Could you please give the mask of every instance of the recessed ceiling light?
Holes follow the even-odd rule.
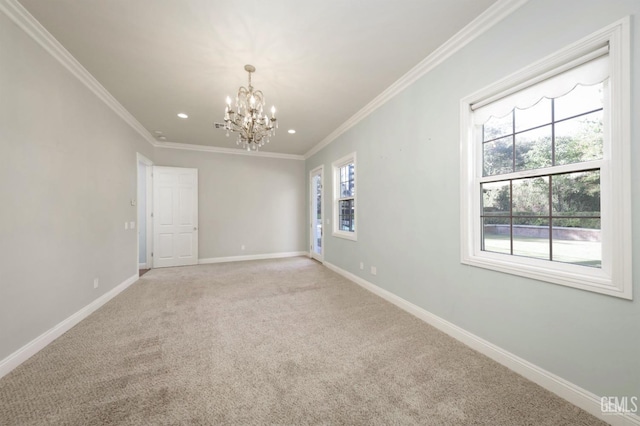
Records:
[[[184,113],[178,113],[177,116],[184,119],[188,118],[188,115]]]
[[[159,135],[163,133],[161,130],[155,130],[154,133]]]
[[[295,134],[296,132],[297,131],[293,129],[289,129],[288,132],[290,134]]]
[[[158,139],[161,140],[165,140],[168,139],[164,136],[159,136]]]

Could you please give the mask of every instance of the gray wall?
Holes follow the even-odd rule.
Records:
[[[532,0],[388,102],[306,162],[307,171],[323,163],[327,172],[331,170],[331,162],[353,151],[357,151],[358,241],[354,242],[325,235],[325,260],[367,280],[521,357],[598,395],[640,396],[640,275],[634,272],[634,302],[460,264],[459,186],[459,102],[461,98],[627,15],[632,15],[632,117],[637,117],[640,110],[640,30],[640,3],[636,0]],[[640,121],[633,119],[632,124],[632,155],[633,231],[628,234],[633,241],[633,263],[640,266]],[[325,188],[331,188],[331,173],[326,173]],[[377,266],[377,277],[367,273],[371,265]],[[330,205],[327,201],[324,217],[330,217]],[[365,262],[365,272],[359,269],[359,261]]]
[[[4,358],[136,273],[136,230],[124,230],[124,221],[137,221],[135,207],[130,206],[130,199],[136,199],[136,150],[150,157],[153,148],[89,90],[2,13],[0,13],[0,343],[0,360]],[[99,278],[100,288],[93,289],[93,278]]]
[[[199,259],[205,259],[223,257],[301,251],[306,249],[305,222],[305,165],[304,161],[239,155],[235,155],[156,148],[154,165],[198,168],[199,179]],[[240,250],[243,244],[246,250]]]

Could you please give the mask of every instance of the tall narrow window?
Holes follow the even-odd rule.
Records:
[[[334,216],[333,235],[344,238],[356,240],[356,161],[355,152],[333,163],[334,187]]]
[[[468,264],[631,299],[630,232],[629,133],[628,20],[623,20],[577,44],[523,70],[463,100],[462,113],[462,261]]]

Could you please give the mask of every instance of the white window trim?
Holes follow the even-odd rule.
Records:
[[[357,172],[356,153],[354,152],[337,160],[332,163],[333,185],[333,219],[332,234],[333,236],[350,240],[357,241],[357,233],[359,225],[357,218],[358,213],[357,200],[358,189],[357,182]],[[338,175],[340,167],[353,162],[354,166],[354,179],[355,193],[353,198],[354,202],[354,221],[355,223],[354,232],[345,231],[338,229],[339,221],[339,205],[338,201],[340,192],[339,190],[340,180]]]
[[[461,213],[461,263],[627,299],[632,299],[631,215],[630,134],[630,18],[626,17],[595,33],[461,100],[460,128],[461,146],[461,184],[460,191]],[[609,151],[605,146],[605,165],[601,168],[602,184],[602,195],[603,265],[601,269],[480,251],[480,191],[478,183],[482,173],[480,148],[474,136],[471,106],[533,80],[607,43],[609,44],[610,73],[609,78],[611,113]]]

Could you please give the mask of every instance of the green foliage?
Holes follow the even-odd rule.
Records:
[[[549,216],[549,186],[551,185],[552,216],[600,216],[600,170],[594,170],[523,179],[512,180],[513,194],[507,181],[483,185],[483,212],[492,216],[507,215],[513,206],[513,216]],[[514,137],[509,137],[490,144],[485,144],[484,155],[484,175],[490,176],[513,172],[514,162],[516,170],[528,170],[548,167],[552,165],[551,150],[551,139],[547,137],[532,139],[519,138],[518,143],[514,145]],[[602,158],[603,144],[603,128],[602,121],[584,117],[572,123],[574,128],[571,134],[555,137],[555,165],[570,164],[589,161]],[[554,222],[555,226],[599,228],[599,219],[564,219]],[[548,226],[548,218],[528,218],[522,224]],[[504,224],[505,218],[494,217],[486,219],[486,223]]]

